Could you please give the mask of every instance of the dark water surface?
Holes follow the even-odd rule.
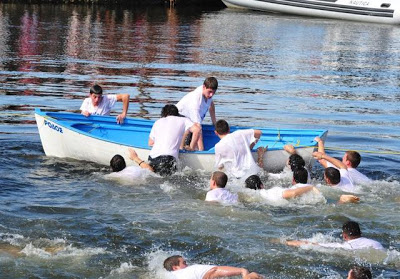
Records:
[[[348,268],[356,263],[371,267],[375,278],[400,278],[400,156],[399,88],[400,64],[400,27],[266,14],[248,11],[150,8],[138,10],[111,9],[69,5],[47,6],[0,4],[0,278],[169,278],[160,265],[169,254],[184,254],[189,263],[210,263],[248,267],[270,278],[345,278]],[[340,193],[322,186],[327,201],[311,205],[293,202],[272,206],[253,193],[242,189],[239,182],[230,182],[230,190],[240,192],[242,203],[236,206],[209,205],[203,201],[208,187],[209,174],[187,170],[167,179],[155,177],[129,183],[107,180],[108,168],[91,163],[44,156],[34,119],[33,107],[57,111],[77,111],[91,84],[98,81],[108,93],[129,93],[131,98],[129,116],[156,120],[163,105],[169,102],[176,102],[210,75],[216,76],[220,84],[215,100],[217,116],[237,125],[329,129],[328,153],[341,158],[344,149],[359,149],[363,157],[360,170],[377,181],[361,187],[361,203],[357,205],[339,205],[334,202]],[[388,251],[384,253],[369,251],[354,254],[341,251],[328,251],[314,247],[294,248],[283,245],[278,240],[303,238],[315,241],[340,240],[340,226],[348,219],[359,221],[365,236],[379,240]],[[322,183],[321,167],[315,166],[313,173],[316,185]],[[290,185],[290,179],[266,182],[271,185]]]

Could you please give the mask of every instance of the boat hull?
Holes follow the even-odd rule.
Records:
[[[79,114],[67,113],[48,113],[35,109],[35,115],[40,137],[45,154],[49,156],[89,161],[108,166],[112,157],[116,154],[123,155],[128,165],[133,165],[132,161],[128,159],[128,148],[133,147],[141,158],[147,159],[150,151],[147,142],[152,125],[155,121],[132,119],[128,118],[122,126],[115,123],[115,118],[107,116],[92,116],[87,118]],[[266,129],[256,147],[268,145],[269,149],[264,156],[265,170],[275,172],[283,169],[289,156],[283,149],[283,144],[290,143],[295,144],[297,151],[311,166],[314,162],[311,155],[317,145],[313,140],[315,136],[326,137],[328,131],[320,130],[286,130]],[[203,170],[207,172],[213,172],[215,163],[214,145],[218,141],[213,132],[213,127],[207,124],[203,128],[204,139],[210,144],[205,151],[187,152],[179,152],[179,168],[189,167],[194,170]],[[257,155],[254,149],[253,155],[256,160]],[[285,136],[285,131],[291,134]],[[230,127],[234,130],[239,127]]]
[[[221,0],[228,8],[238,8],[289,14],[307,16],[357,21],[388,24],[400,24],[399,2],[393,1],[361,0],[275,0]]]

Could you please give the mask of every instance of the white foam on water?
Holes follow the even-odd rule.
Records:
[[[164,269],[163,264],[165,259],[171,256],[176,255],[180,255],[184,256],[182,252],[175,251],[167,252],[164,251],[159,249],[155,249],[154,251],[150,252],[146,255],[148,266],[149,274],[149,278],[169,279],[173,279],[174,277],[171,273]]]
[[[111,279],[113,275],[114,276],[121,274],[128,273],[132,272],[140,268],[137,268],[139,267],[132,265],[134,264],[127,262],[129,263],[124,262],[126,263],[121,263],[120,267],[117,268],[111,271],[110,273]]]

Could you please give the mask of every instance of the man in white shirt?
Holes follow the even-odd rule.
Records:
[[[129,159],[130,159],[138,164],[138,166],[126,166],[125,160],[122,156],[118,154],[114,155],[110,162],[110,166],[112,170],[112,173],[108,174],[106,178],[114,178],[128,180],[130,181],[147,177],[150,173],[154,172],[153,168],[143,160],[139,158],[137,154],[134,149],[128,148],[129,155]]]
[[[194,123],[201,124],[206,114],[208,110],[213,124],[214,126],[216,122],[215,111],[215,106],[212,98],[216,92],[218,87],[218,82],[216,78],[212,77],[207,77],[204,82],[203,85],[198,87],[193,91],[184,96],[176,105],[178,109],[180,114],[190,119]],[[204,145],[201,133],[196,146],[197,150],[204,150]],[[181,144],[181,149],[185,148],[189,149],[187,145],[186,148],[183,140]],[[188,135],[190,133],[185,133],[184,140]]]
[[[356,169],[359,165],[361,161],[361,156],[358,152],[354,151],[346,151],[343,157],[342,158],[342,162],[345,166],[348,172],[348,175],[354,185],[356,185],[370,182],[372,181],[368,177],[361,173]],[[318,142],[318,152],[324,153],[325,154],[324,142],[318,137],[314,138],[316,139],[314,140]],[[336,166],[328,162],[327,163],[327,167],[336,167]]]
[[[228,123],[224,120],[218,120],[215,126],[215,133],[221,139],[215,146],[215,157],[216,167],[220,170],[224,170],[235,177],[237,178],[249,176],[253,174],[257,174],[260,170],[260,168],[256,163],[252,155],[251,150],[259,140],[262,134],[261,130],[256,130],[250,129],[240,130],[230,133],[230,129]],[[262,163],[262,157],[260,158]]]
[[[118,124],[122,124],[126,117],[129,105],[129,94],[104,95],[103,94],[102,87],[96,84],[90,88],[89,98],[85,98],[80,108],[82,114],[86,116],[95,115],[109,115],[112,108],[116,102],[123,101],[123,109],[122,113],[117,116],[116,119]]]
[[[326,183],[330,186],[341,190],[346,192],[353,193],[357,191],[350,177],[346,166],[341,161],[329,156],[326,154],[319,152],[313,152],[313,157],[319,161],[321,165],[325,167],[324,174],[324,178]],[[328,167],[328,162],[335,166],[336,167]]]
[[[275,187],[268,189],[264,189],[264,185],[262,183],[260,177],[256,175],[252,175],[246,179],[245,183],[247,188],[255,190],[259,190],[262,197],[268,200],[272,201],[276,201],[284,199],[290,199],[298,197],[312,191],[316,194],[320,195],[320,191],[313,186],[314,185],[307,184],[308,175],[308,171],[302,167],[298,167],[293,171],[293,175],[292,186],[289,188]]]
[[[226,174],[220,171],[217,171],[212,174],[210,181],[210,191],[207,192],[205,201],[216,202],[220,202],[226,204],[234,204],[238,202],[238,198],[237,194],[232,194],[229,190],[225,189],[225,187],[227,183],[228,178]]]
[[[169,257],[165,260],[163,265],[165,269],[173,274],[176,279],[207,279],[222,278],[228,277],[237,276],[241,275],[243,279],[260,279],[264,278],[255,272],[249,273],[248,269],[229,266],[202,265],[198,264],[188,266],[186,262],[182,256],[178,255],[173,256]]]
[[[286,244],[290,246],[299,246],[307,244],[320,245],[318,246],[329,248],[339,248],[347,250],[372,249],[380,250],[384,251],[385,250],[382,245],[378,242],[374,240],[366,238],[361,236],[361,231],[358,223],[354,221],[348,221],[343,224],[342,229],[342,235],[344,242],[342,243],[318,243],[300,240],[292,240],[286,241]]]
[[[162,176],[167,176],[173,174],[176,170],[176,162],[178,158],[180,144],[185,131],[189,130],[193,134],[190,146],[193,150],[196,144],[201,130],[200,125],[191,121],[187,118],[179,115],[178,110],[175,105],[168,104],[162,109],[161,118],[154,123],[150,133],[148,143],[152,148],[149,155],[149,165],[153,168],[154,172],[159,174]]]

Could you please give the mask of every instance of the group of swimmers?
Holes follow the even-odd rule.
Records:
[[[115,155],[110,162],[113,172],[120,175],[137,176],[141,172],[154,172],[162,176],[169,176],[177,170],[177,162],[180,149],[192,150],[204,150],[201,122],[209,111],[216,135],[221,139],[215,146],[215,165],[218,170],[212,173],[210,181],[210,190],[206,195],[205,201],[227,203],[234,203],[238,202],[238,196],[225,188],[228,181],[228,175],[237,178],[246,178],[245,183],[247,188],[260,191],[261,195],[267,199],[272,196],[284,199],[292,199],[310,193],[320,194],[319,190],[310,183],[310,176],[305,166],[305,162],[292,145],[287,145],[283,148],[288,152],[289,156],[287,167],[292,174],[292,186],[288,188],[276,187],[266,190],[258,174],[264,165],[263,157],[268,147],[259,147],[257,151],[258,157],[256,162],[253,157],[251,151],[262,135],[262,131],[254,129],[237,130],[231,133],[229,125],[225,120],[216,120],[214,103],[212,99],[218,88],[218,80],[213,77],[207,77],[203,84],[183,97],[176,105],[168,104],[162,108],[161,118],[155,121],[150,133],[148,143],[152,147],[147,162],[139,157],[133,148],[129,148],[129,158],[138,164],[140,168],[134,167],[127,167],[124,158],[120,155]],[[327,185],[341,190],[348,193],[340,196],[339,202],[344,203],[350,202],[355,203],[359,201],[359,197],[355,196],[355,185],[371,181],[367,177],[356,170],[361,160],[361,156],[356,151],[347,151],[341,161],[326,154],[323,140],[317,137],[318,150],[312,154],[324,168],[324,179]],[[249,273],[246,269],[229,267],[204,266],[196,265],[189,269],[181,256],[174,256],[167,259],[163,266],[168,270],[175,272],[176,278],[215,278],[222,276],[233,276],[240,275],[244,278],[262,278],[256,273]],[[93,114],[105,115],[110,113],[112,106],[118,101],[123,101],[123,112],[117,116],[117,122],[122,124],[126,116],[129,105],[129,94],[109,95],[102,96],[102,88],[98,85],[94,85],[90,90],[90,97],[85,99],[81,107],[82,114],[86,116]],[[343,225],[343,235],[344,243],[324,244],[311,243],[304,241],[290,240],[285,243],[291,246],[313,244],[334,248],[353,249],[362,249],[366,248],[383,249],[382,245],[373,240],[362,237],[359,226],[356,222],[350,221]],[[370,275],[356,276],[361,268],[354,268],[349,273],[349,278],[371,278]]]

